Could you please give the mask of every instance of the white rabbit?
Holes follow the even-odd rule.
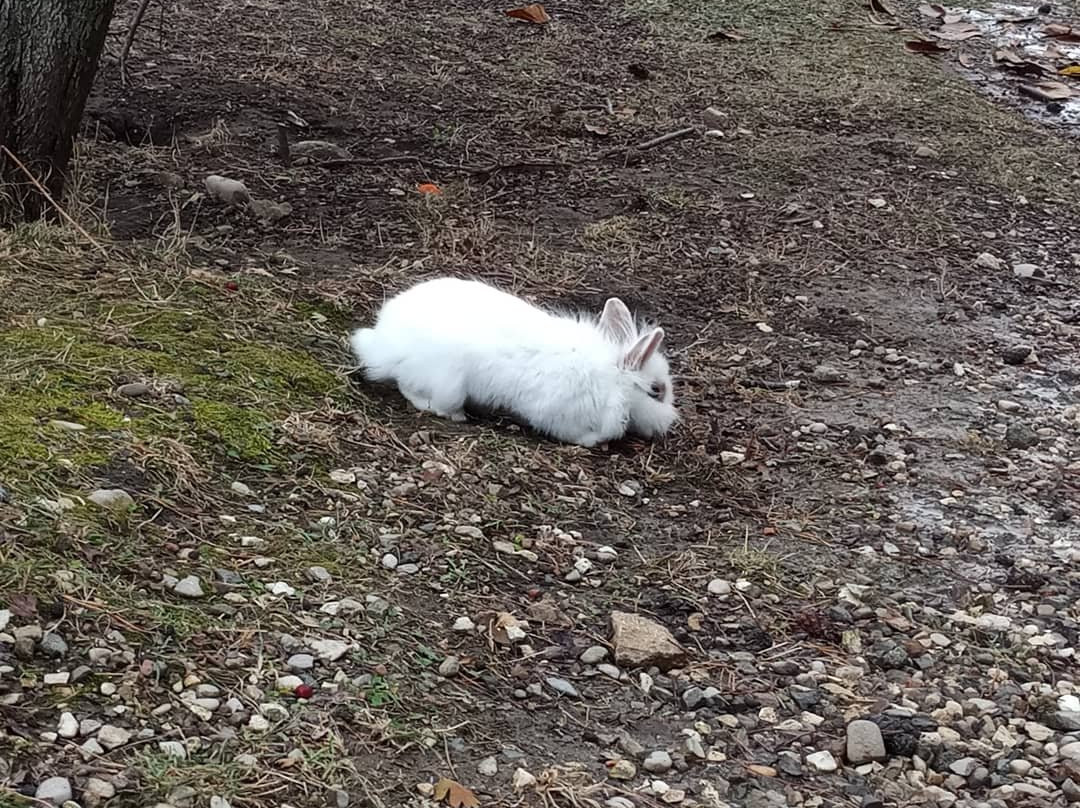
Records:
[[[421,283],[384,302],[373,327],[354,331],[349,341],[368,379],[375,381],[395,380],[401,393],[418,409],[457,421],[465,421],[465,402],[487,409],[509,411],[537,430],[559,440],[588,447],[622,437],[628,431],[650,438],[665,433],[677,419],[668,364],[659,350],[665,332],[657,327],[640,334],[628,308],[617,298],[608,299],[599,320],[580,315],[552,314],[484,283],[442,277]]]

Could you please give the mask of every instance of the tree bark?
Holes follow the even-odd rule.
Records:
[[[56,201],[60,202],[76,135],[99,60],[116,0],[0,0],[0,145],[6,146],[36,177]],[[0,224],[40,217],[49,205],[40,192],[15,165],[0,152]]]

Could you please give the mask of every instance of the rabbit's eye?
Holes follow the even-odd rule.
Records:
[[[657,400],[662,399],[665,389],[665,385],[659,382],[654,382],[651,386],[649,392],[650,397]]]

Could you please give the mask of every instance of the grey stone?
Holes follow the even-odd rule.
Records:
[[[1025,449],[1030,448],[1038,444],[1040,439],[1037,433],[1032,429],[1026,425],[1021,423],[1012,423],[1006,428],[1005,438],[1006,444],[1011,448]]]
[[[68,651],[68,645],[64,639],[60,634],[54,632],[50,632],[42,636],[39,645],[42,652],[51,656],[64,657]]]
[[[1047,724],[1051,727],[1066,732],[1076,732],[1080,731],[1080,712],[1064,710],[1059,710],[1052,713],[1047,719]]]
[[[1080,787],[1074,779],[1068,778],[1061,783],[1061,789],[1063,795],[1069,803],[1080,803]]]
[[[575,687],[568,681],[562,678],[550,676],[545,678],[545,683],[554,691],[562,695],[578,698],[579,694]]]
[[[93,798],[94,801],[101,801],[111,799],[116,793],[116,788],[112,783],[97,777],[89,777],[83,790],[85,798]]]
[[[51,777],[41,782],[35,792],[35,798],[43,802],[59,806],[73,798],[71,782],[65,777]]]
[[[873,761],[880,761],[887,757],[883,735],[877,724],[866,719],[861,719],[850,722],[847,727],[846,750],[847,761],[855,765],[859,765]]]
[[[327,808],[347,808],[350,804],[351,799],[348,792],[339,787],[333,786],[327,790]]]
[[[135,502],[129,493],[121,489],[99,489],[90,493],[86,499],[103,509],[115,512],[127,511],[135,506]]]
[[[117,388],[117,393],[122,396],[134,398],[144,396],[151,392],[150,388],[147,384],[140,382],[134,382],[121,385]]]
[[[112,725],[105,725],[99,731],[97,735],[97,739],[105,749],[110,750],[114,749],[127,743],[131,739],[131,734],[128,730]]]
[[[443,660],[438,669],[439,674],[445,677],[452,677],[458,674],[461,666],[460,659],[456,656],[450,655]]]
[[[616,664],[626,667],[646,667],[655,666],[663,670],[667,670],[684,662],[687,656],[686,652],[675,639],[667,628],[654,621],[636,614],[621,612],[612,612],[611,617]]]
[[[949,770],[962,777],[967,777],[973,773],[980,765],[980,760],[970,757],[964,757],[949,764]]]
[[[315,662],[314,658],[311,654],[303,653],[300,653],[290,656],[286,663],[289,669],[295,671],[307,671],[313,669]]]
[[[839,767],[833,755],[827,749],[810,753],[806,757],[806,763],[819,772],[826,773],[834,771]]]
[[[704,691],[700,687],[692,686],[683,691],[681,698],[686,707],[691,710],[695,709],[705,701]]]
[[[590,665],[594,665],[603,661],[608,655],[608,649],[603,646],[598,645],[594,645],[583,651],[579,658],[582,663]]]
[[[173,592],[183,597],[195,599],[203,597],[205,593],[202,588],[200,579],[196,576],[192,575],[179,580],[173,587]]]
[[[650,753],[645,759],[642,765],[643,769],[651,773],[660,774],[668,771],[672,768],[673,764],[672,758],[668,752],[664,750],[657,750]]]

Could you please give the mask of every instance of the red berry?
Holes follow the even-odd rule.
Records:
[[[301,684],[296,687],[293,694],[299,699],[309,699],[313,697],[314,693],[314,688],[307,684]]]
[[[230,280],[225,283],[225,288],[229,291],[234,291],[234,292],[239,290],[239,286],[237,282]]]

